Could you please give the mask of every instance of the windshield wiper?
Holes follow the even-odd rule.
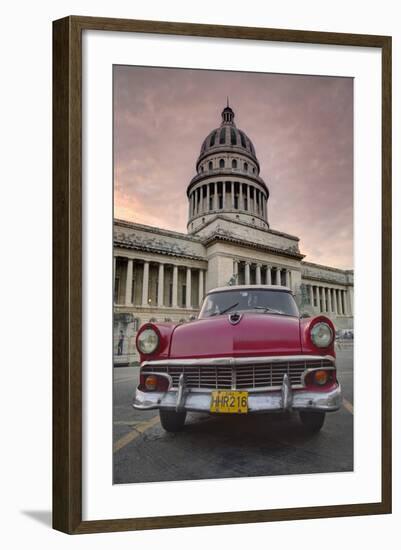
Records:
[[[254,309],[258,309],[263,310],[263,312],[275,313],[278,314],[285,315],[285,312],[283,311],[274,309],[269,307],[261,306],[254,306],[253,310]]]
[[[211,316],[221,315],[225,313],[239,305],[239,302],[238,302],[231,305],[223,310],[219,312],[214,312]]]

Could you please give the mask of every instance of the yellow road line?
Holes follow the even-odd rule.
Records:
[[[147,430],[156,425],[159,421],[159,416],[154,416],[150,420],[142,422],[137,424],[134,429],[115,442],[113,446],[113,451],[114,453],[120,450],[138,437]]]
[[[352,414],[353,414],[353,406],[349,401],[344,398],[343,399],[343,405],[346,410]]]

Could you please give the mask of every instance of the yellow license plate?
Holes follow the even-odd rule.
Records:
[[[248,392],[244,391],[212,391],[210,408],[210,412],[219,413],[239,413],[246,414],[248,411]]]

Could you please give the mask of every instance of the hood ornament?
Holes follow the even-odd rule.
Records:
[[[237,312],[235,312],[230,314],[229,315],[229,322],[233,325],[235,325],[239,323],[242,317],[242,315]]]

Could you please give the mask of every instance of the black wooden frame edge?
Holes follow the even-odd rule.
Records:
[[[53,21],[53,528],[71,534],[261,522],[391,513],[391,74],[391,37],[293,30],[240,27],[72,16]],[[382,48],[382,275],[383,279],[382,298],[382,501],[375,503],[190,515],[82,521],[82,373],[81,369],[82,337],[81,277],[82,273],[81,238],[81,34],[84,29],[171,34],[190,36],[201,36],[371,47]]]

